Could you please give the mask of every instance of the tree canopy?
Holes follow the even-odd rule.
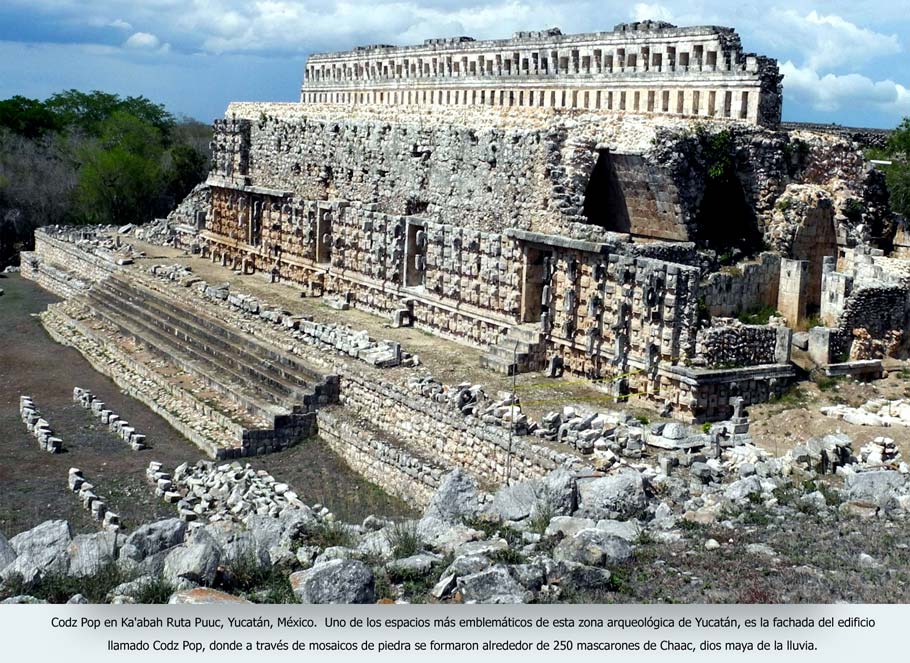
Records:
[[[11,260],[18,248],[27,247],[35,226],[57,223],[103,223],[110,224],[141,223],[166,214],[208,174],[211,127],[188,118],[177,118],[162,105],[143,97],[125,97],[100,91],[65,90],[43,101],[19,96],[0,101],[0,266]]]
[[[910,220],[910,117],[905,117],[888,139],[887,149],[873,151],[870,156],[890,161],[890,165],[880,166],[884,172],[890,195],[890,201],[892,209]]]

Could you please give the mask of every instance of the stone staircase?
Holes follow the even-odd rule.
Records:
[[[505,334],[501,335],[496,343],[490,345],[486,353],[480,357],[480,365],[504,375],[511,375],[541,370],[546,366],[546,354],[544,337],[539,329],[539,325],[520,325],[509,328]]]
[[[270,425],[267,429],[244,431],[244,443],[252,448],[267,451],[285,447],[315,433],[315,412],[321,406],[337,402],[339,385],[337,376],[320,374],[295,357],[253,336],[235,331],[214,317],[199,310],[189,310],[185,304],[118,274],[98,283],[85,297],[94,313],[137,341],[155,355],[203,381],[213,390]]]

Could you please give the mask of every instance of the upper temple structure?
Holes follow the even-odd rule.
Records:
[[[736,407],[775,398],[803,372],[877,376],[889,358],[907,355],[910,234],[889,207],[883,176],[863,157],[861,142],[882,137],[781,124],[781,77],[774,59],[745,52],[733,29],[713,26],[680,28],[659,21],[620,24],[611,31],[564,36],[558,29],[516,33],[511,39],[476,41],[468,37],[426,40],[421,46],[373,45],[308,58],[299,103],[233,102],[214,128],[213,167],[206,183],[171,215],[174,244],[241,274],[258,274],[299,287],[304,295],[383,316],[394,327],[410,325],[483,351],[477,371],[575,376],[619,403],[646,407],[683,421],[726,420]],[[311,379],[326,395],[336,388],[317,375]],[[48,238],[39,233],[37,257]]]
[[[312,55],[308,62],[300,100],[305,103],[473,106],[597,110],[657,113],[677,116],[736,119],[771,127],[780,123],[781,103],[780,80],[775,60],[743,52],[738,35],[730,28],[711,27],[678,28],[665,22],[649,21],[617,25],[612,32],[565,35],[557,28],[536,32],[517,32],[512,39],[477,41],[469,37],[426,40],[422,46],[398,47],[383,45],[364,46],[347,52]]]

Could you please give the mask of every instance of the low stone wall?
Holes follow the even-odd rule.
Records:
[[[514,482],[543,476],[557,467],[581,468],[585,465],[576,457],[533,442],[531,437],[514,434],[511,439],[507,428],[488,425],[471,416],[466,417],[421,394],[417,390],[351,373],[341,375],[341,404],[353,414],[369,421],[379,430],[403,441],[408,447],[441,464],[463,468],[488,485],[498,485],[505,482],[507,475]]]
[[[427,505],[445,473],[450,469],[417,457],[401,446],[389,442],[360,423],[356,425],[343,420],[339,413],[323,409],[317,413],[319,435],[340,458],[353,470],[369,481],[377,485],[390,494],[422,508]]]

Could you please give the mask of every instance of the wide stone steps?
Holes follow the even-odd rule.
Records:
[[[209,358],[203,356],[190,346],[178,347],[172,338],[134,316],[128,305],[123,304],[113,307],[91,295],[88,301],[94,313],[119,330],[123,334],[134,338],[155,355],[164,358],[170,363],[202,380],[213,389],[240,405],[246,410],[257,417],[271,421],[280,416],[288,414],[288,410],[249,391],[239,377],[218,366]]]
[[[216,321],[169,302],[158,294],[117,279],[109,279],[92,290],[88,297],[94,310],[126,334],[134,336],[148,348],[196,376],[252,413],[273,422],[275,428],[298,426],[298,417],[314,412],[318,405],[332,402],[337,396],[337,378],[328,376],[335,383],[327,385],[327,379],[307,370],[295,371],[296,361],[262,345],[251,338],[235,334]]]
[[[286,383],[299,385],[310,389],[312,385],[322,381],[324,376],[314,371],[290,355],[268,347],[260,341],[234,331],[215,318],[188,310],[181,303],[167,300],[154,291],[136,286],[126,281],[114,278],[107,282],[114,291],[133,300],[149,306],[168,319],[174,324],[185,328],[234,355],[238,352],[251,359],[257,365],[267,368],[270,373]]]
[[[151,298],[145,298],[126,287],[113,283],[110,290],[117,298],[117,306],[130,306],[132,314],[145,326],[151,325],[165,334],[167,341],[172,336],[181,337],[189,347],[201,353],[201,359],[220,365],[226,372],[236,374],[240,380],[271,401],[280,404],[288,400],[305,405],[294,405],[298,411],[302,408],[308,409],[313,391],[313,380],[299,375],[293,375],[287,370],[277,370],[276,363],[254,352],[250,340],[237,338],[233,343],[212,332],[213,323],[203,326],[193,321],[192,317],[178,307],[164,307]],[[94,292],[93,299],[106,296],[102,293]]]

